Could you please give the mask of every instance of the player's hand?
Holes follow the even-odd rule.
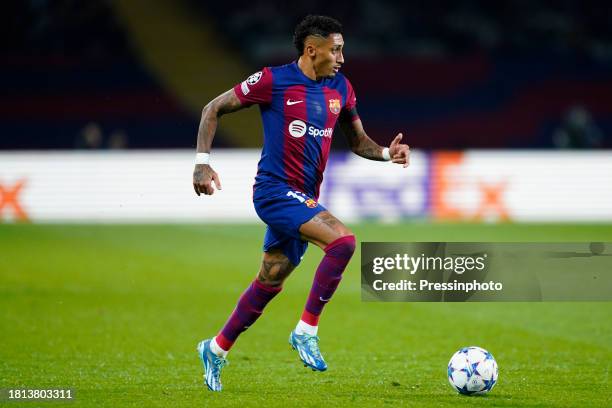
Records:
[[[196,164],[194,169],[193,178],[193,184],[195,192],[199,196],[200,194],[211,195],[213,194],[215,190],[212,183],[214,182],[216,189],[220,190],[222,189],[219,177],[216,172],[212,169],[210,165],[206,164]]]
[[[403,136],[402,133],[399,133],[392,142],[389,147],[389,154],[393,163],[402,164],[404,168],[409,167],[410,151],[409,146],[405,144],[399,144]]]

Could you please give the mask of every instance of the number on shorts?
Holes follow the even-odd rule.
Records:
[[[303,193],[302,193],[298,191],[288,191],[286,195],[297,199],[301,203],[303,203],[307,200],[303,197]]]

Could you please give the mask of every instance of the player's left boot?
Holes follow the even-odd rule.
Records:
[[[324,371],[328,368],[322,356],[319,349],[319,340],[318,336],[305,334],[299,335],[294,331],[292,331],[289,338],[289,342],[293,349],[298,351],[300,358],[305,365],[317,371]]]
[[[209,390],[214,391],[222,391],[222,386],[220,376],[222,368],[228,364],[228,362],[225,358],[218,356],[211,351],[210,347],[211,339],[207,339],[200,342],[197,347],[198,354],[202,362],[205,372],[204,376],[205,382]]]

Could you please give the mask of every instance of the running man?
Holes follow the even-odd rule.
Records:
[[[284,281],[300,262],[310,242],[324,250],[324,256],[315,273],[313,283],[300,319],[289,337],[289,342],[305,365],[317,371],[325,371],[327,366],[319,350],[318,325],[323,308],[330,301],[355,250],[355,238],[351,230],[318,203],[319,190],[330,149],[333,131],[337,121],[348,140],[352,151],[363,158],[379,161],[390,161],[407,167],[409,163],[409,146],[400,143],[403,134],[399,133],[388,147],[381,147],[367,136],[356,109],[356,97],[351,83],[339,71],[344,62],[342,26],[337,20],[325,16],[308,16],[296,26],[293,40],[299,56],[298,60],[287,65],[265,68],[211,101],[203,110],[198,132],[196,162],[192,183],[197,194],[211,195],[222,186],[219,176],[209,164],[209,156],[219,117],[255,104],[259,105],[264,127],[264,142],[253,191],[255,211],[267,226],[263,247],[263,259],[258,275],[242,295],[224,326],[216,336],[199,343],[197,349],[204,367],[206,385],[212,391],[221,391],[220,371],[227,363],[226,356],[240,334],[255,323],[267,304],[281,291]]]

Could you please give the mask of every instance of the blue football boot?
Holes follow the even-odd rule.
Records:
[[[319,350],[319,337],[314,335],[305,334],[299,335],[292,331],[289,338],[289,342],[293,349],[298,351],[300,358],[304,364],[304,365],[309,367],[314,371],[324,371],[328,368]]]
[[[222,391],[222,386],[220,376],[222,368],[228,364],[228,362],[225,358],[215,355],[210,348],[211,338],[200,342],[197,347],[198,354],[202,362],[205,372],[204,376],[205,382],[209,390],[214,391]]]

